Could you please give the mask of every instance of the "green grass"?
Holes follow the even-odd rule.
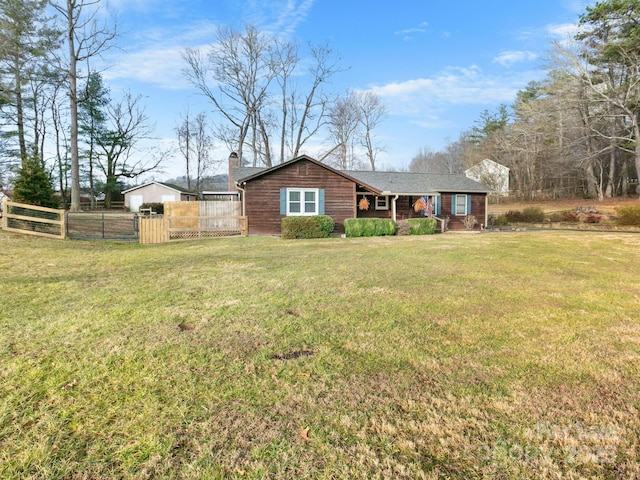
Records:
[[[0,232],[0,478],[88,479],[93,478],[357,478],[638,478],[640,474],[640,275],[640,238],[637,234],[534,232],[291,241],[259,237],[216,239],[151,246],[111,243],[44,240]]]

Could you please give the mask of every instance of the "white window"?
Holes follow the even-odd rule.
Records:
[[[387,210],[389,209],[388,200],[388,196],[376,196],[375,201],[375,209],[378,210]]]
[[[467,209],[467,195],[463,194],[459,194],[454,196],[455,202],[455,215],[466,215],[468,214]]]
[[[318,215],[318,200],[319,194],[318,189],[297,189],[289,188],[287,191],[287,210],[286,214],[292,216]]]

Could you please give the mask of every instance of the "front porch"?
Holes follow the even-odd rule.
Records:
[[[356,196],[356,218],[390,218],[396,222],[412,218],[432,217],[438,221],[437,231],[442,232],[450,230],[458,231],[469,230],[465,222],[468,216],[474,215],[477,223],[472,229],[481,230],[486,224],[486,195],[475,195],[448,193],[433,193],[405,195],[397,194],[381,195],[359,190]]]

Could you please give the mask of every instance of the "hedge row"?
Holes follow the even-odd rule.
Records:
[[[282,218],[281,225],[281,236],[285,239],[299,239],[322,238],[329,237],[334,228],[334,221],[330,216],[324,215],[317,215],[315,216],[292,216]]]
[[[391,219],[373,218],[351,218],[345,220],[344,223],[345,233],[347,237],[366,237],[375,236],[394,235],[396,231],[396,224]]]
[[[433,234],[436,232],[437,224],[437,220],[433,218],[412,218],[406,220],[410,227],[409,235],[422,235]]]

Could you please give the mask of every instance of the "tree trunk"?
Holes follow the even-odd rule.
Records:
[[[73,0],[67,0],[68,39],[69,55],[69,77],[70,115],[70,142],[71,164],[71,200],[70,211],[81,211],[80,200],[80,186],[79,163],[78,138],[78,110],[77,87],[77,67],[76,63],[77,59],[76,55],[74,37],[75,26],[74,21],[74,5]]]
[[[28,156],[25,137],[24,116],[24,110],[22,94],[22,81],[18,59],[16,57],[15,66],[15,91],[16,109],[17,119],[18,137],[21,161],[21,166],[25,168]]]
[[[605,189],[605,195],[607,198],[611,198],[615,196],[615,159],[616,155],[615,149],[612,149],[609,156],[609,168],[606,188]]]

